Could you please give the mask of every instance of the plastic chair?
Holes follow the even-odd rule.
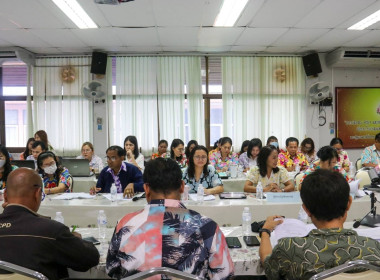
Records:
[[[299,190],[299,188],[300,182],[304,175],[304,173],[298,173],[297,175],[296,173],[295,180],[295,189],[298,190]]]
[[[362,170],[358,170],[355,175],[355,180],[360,179],[359,185],[359,189],[363,189],[363,186],[371,184],[371,182],[370,178],[368,174],[368,171],[366,170],[360,169]]]
[[[356,261],[351,261],[333,268],[326,270],[311,277],[310,280],[315,280],[328,279],[332,280],[353,279],[369,279],[373,280],[380,279],[380,267],[371,264],[367,261],[361,260],[354,260]],[[344,273],[352,270],[358,268],[363,268],[368,270],[362,272]]]
[[[362,165],[361,158],[360,158],[356,160],[355,166],[357,171],[361,169],[362,167]]]
[[[136,280],[145,279],[152,276],[160,274],[163,274],[175,277],[174,279],[195,280],[203,280],[204,278],[185,272],[179,271],[171,268],[163,267],[156,267],[127,277],[126,278],[122,278],[122,280]]]
[[[27,268],[4,261],[0,261],[0,270],[11,272],[10,274],[0,274],[0,279],[18,280],[19,279],[35,279],[48,280],[48,278],[41,273]]]

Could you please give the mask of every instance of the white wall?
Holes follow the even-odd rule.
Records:
[[[326,107],[327,118],[326,125],[319,127],[318,124],[318,120],[316,116],[318,113],[318,106],[314,105],[307,105],[307,115],[306,132],[307,136],[314,139],[317,147],[321,147],[329,144],[330,140],[334,137],[335,133],[331,134],[330,132],[329,125],[331,122],[335,122],[335,87],[380,87],[380,69],[362,68],[330,68],[325,65],[325,54],[319,54],[322,67],[322,73],[320,73],[318,78],[307,78],[306,85],[306,91],[313,82],[323,81],[330,85],[333,99],[333,107]],[[362,151],[361,149],[347,149],[351,161],[355,162],[359,158]],[[312,118],[313,114],[314,109],[314,118]]]

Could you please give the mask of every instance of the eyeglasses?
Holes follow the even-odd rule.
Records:
[[[115,157],[110,157],[106,156],[105,159],[108,161],[116,161],[117,158]]]
[[[195,156],[193,157],[197,160],[203,160],[201,161],[206,160],[207,160],[207,156]]]
[[[82,152],[91,152],[93,150],[89,149],[85,149],[87,150],[83,149],[82,148]]]

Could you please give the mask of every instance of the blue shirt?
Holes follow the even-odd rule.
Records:
[[[142,174],[140,170],[135,166],[128,163],[124,162],[121,164],[125,165],[125,168],[121,168],[118,174],[116,174],[119,178],[121,185],[123,191],[129,183],[134,183],[134,192],[144,192]],[[100,193],[110,193],[110,189],[113,183],[115,183],[112,174],[108,171],[109,167],[107,165],[101,172],[98,179],[96,187],[101,188]]]

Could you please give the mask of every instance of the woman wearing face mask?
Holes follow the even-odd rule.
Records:
[[[239,164],[243,166],[244,170],[244,172],[248,171],[250,168],[257,165],[257,157],[262,147],[262,143],[260,139],[256,138],[254,138],[249,142],[247,151],[240,155],[239,160]]]
[[[280,152],[280,150],[277,137],[273,136],[269,136],[271,137],[268,137],[267,141],[266,146],[271,145],[275,147],[277,150],[279,154]]]
[[[6,186],[7,176],[8,178],[9,173],[15,169],[17,169],[17,166],[11,165],[10,160],[9,153],[5,146],[0,145],[0,189],[4,189]]]
[[[51,194],[67,192],[72,192],[72,178],[67,169],[58,164],[55,155],[51,152],[44,152],[38,155],[37,161],[38,171],[42,176],[44,184],[44,188],[45,194]]]

